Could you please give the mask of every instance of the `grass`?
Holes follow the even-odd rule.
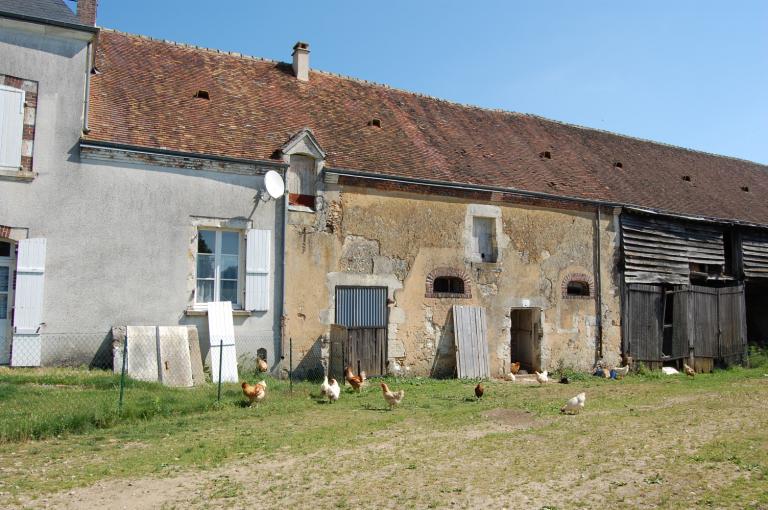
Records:
[[[317,399],[317,383],[295,383],[292,397],[285,381],[268,380],[268,398],[260,407],[246,408],[238,385],[226,385],[220,406],[215,404],[215,386],[185,390],[132,381],[127,387],[124,416],[117,417],[116,402],[119,382],[112,374],[74,370],[0,370],[0,507],[42,504],[53,492],[77,490],[97,483],[108,483],[91,496],[109,498],[110,480],[129,479],[153,494],[169,493],[167,485],[191,484],[185,500],[151,501],[146,507],[205,507],[204,501],[214,500],[213,506],[314,506],[318,508],[388,506],[421,508],[525,506],[563,508],[609,505],[617,508],[698,506],[756,508],[768,506],[764,489],[768,475],[768,381],[762,368],[724,370],[694,378],[631,376],[617,382],[589,376],[565,385],[533,386],[496,381],[486,382],[486,396],[479,402],[473,398],[473,381],[414,379],[390,381],[407,392],[403,405],[391,413],[375,387],[357,395],[345,389],[339,402],[330,405]],[[580,391],[587,391],[587,408],[579,416],[565,417],[557,412],[565,399]]]

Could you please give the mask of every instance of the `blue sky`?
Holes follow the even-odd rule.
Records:
[[[768,164],[768,1],[644,0],[639,2],[550,0],[491,1],[367,1],[360,0],[275,2],[264,0],[100,0],[98,24],[110,28],[289,62],[292,45],[299,39],[311,43],[311,67],[474,105],[542,115],[549,118]]]

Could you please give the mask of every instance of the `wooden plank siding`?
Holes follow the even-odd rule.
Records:
[[[690,280],[690,264],[695,263],[721,266],[725,264],[723,233],[714,227],[682,225],[651,218],[622,214],[621,219],[621,238],[624,261],[624,278],[627,283],[666,283],[680,285],[688,284]]]
[[[359,369],[366,372],[367,377],[376,377],[386,375],[387,350],[387,328],[346,327],[335,323],[331,328],[331,347],[328,373],[330,377],[335,378],[339,381],[343,381],[344,367],[349,366],[355,372]]]
[[[758,278],[768,278],[768,234],[758,234],[750,233],[743,235],[741,244],[743,249],[741,249],[744,273],[745,277],[749,279]]]
[[[663,290],[662,286],[639,284],[629,284],[627,288],[626,306],[624,307],[625,339],[625,350],[637,361],[656,361],[661,360],[661,350],[663,335]]]
[[[742,362],[746,354],[747,345],[746,322],[746,312],[744,286],[740,285],[736,287],[719,289],[719,300],[718,307],[720,328],[719,357],[727,364]]]
[[[453,312],[458,378],[490,378],[490,373],[486,327],[485,309],[481,307],[459,306],[453,306]]]

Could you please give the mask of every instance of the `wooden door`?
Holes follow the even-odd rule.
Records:
[[[485,309],[481,307],[459,306],[453,306],[454,331],[457,360],[457,372],[459,378],[489,378],[490,374],[486,326]]]
[[[655,285],[628,284],[626,295],[626,304],[624,313],[625,348],[636,361],[660,361],[663,337],[663,287]]]

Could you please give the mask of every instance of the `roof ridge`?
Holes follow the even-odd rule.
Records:
[[[543,121],[588,131],[596,132],[679,150],[742,162],[763,167],[768,171],[768,163],[762,163],[734,156],[720,154],[650,139],[564,121],[553,119],[537,114],[518,112],[501,108],[492,108],[468,103],[464,103],[434,96],[425,93],[399,88],[386,84],[342,74],[318,69],[310,69],[310,72],[338,78],[409,95],[419,97],[468,109],[505,114],[506,115],[528,117]],[[174,46],[210,52],[249,60],[289,65],[289,63],[283,61],[201,46],[188,43],[179,42],[138,34],[131,33],[109,28],[99,27],[101,31],[157,42]]]

